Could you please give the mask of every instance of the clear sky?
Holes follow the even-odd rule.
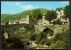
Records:
[[[1,14],[15,14],[23,11],[26,10],[37,8],[44,8],[52,10],[52,9],[55,10],[57,8],[62,7],[66,7],[64,6],[69,5],[69,2],[67,1],[1,1]]]

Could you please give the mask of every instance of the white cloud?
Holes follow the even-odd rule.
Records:
[[[19,7],[25,10],[27,10],[36,8],[38,8],[31,5],[22,5],[20,6]]]
[[[16,5],[21,5],[21,3],[20,2],[16,2]]]
[[[69,2],[60,2],[63,4],[69,4]]]
[[[19,8],[26,9],[24,10],[36,8],[30,4],[26,5],[21,3],[22,2],[14,2],[12,3],[6,3],[7,6],[15,6]]]

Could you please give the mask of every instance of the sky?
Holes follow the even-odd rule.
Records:
[[[38,8],[43,8],[47,9],[54,10],[57,8],[62,7],[66,7],[64,6],[69,5],[69,1],[1,1],[1,14],[14,14],[27,10]]]

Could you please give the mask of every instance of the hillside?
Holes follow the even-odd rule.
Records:
[[[43,13],[40,11],[46,12],[49,10],[41,8],[36,8],[38,9],[26,10],[21,12],[17,14],[1,14],[1,22],[4,23],[8,21],[15,20],[19,20],[21,18],[26,17],[27,14],[34,16],[39,13]],[[34,13],[36,14],[33,14]]]

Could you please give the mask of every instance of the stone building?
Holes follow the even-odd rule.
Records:
[[[56,11],[57,15],[57,19],[58,19],[62,18],[60,16],[60,12],[58,11]]]
[[[30,18],[28,14],[26,17],[20,19],[19,22],[20,24],[23,23],[29,24],[29,18]]]
[[[12,19],[10,22],[9,20],[9,25],[12,24],[18,24],[20,22],[17,20],[13,21]]]
[[[45,19],[45,14],[43,12],[42,19],[38,20],[37,25],[35,25],[35,30],[39,31],[43,31],[48,25],[50,25],[49,21]]]
[[[58,20],[62,22],[62,24],[67,23],[69,23],[69,19],[67,18],[68,19],[63,18],[64,14],[64,10],[59,10],[61,11],[56,11],[57,15],[57,18],[51,21],[52,23],[58,21]]]
[[[32,16],[26,15],[26,17],[24,17],[19,20],[12,21],[14,20],[10,21],[9,20],[9,24],[24,24],[22,23],[34,25],[36,22]]]
[[[60,16],[64,16],[64,10],[60,10],[61,13]]]
[[[50,24],[48,20],[45,19],[45,14],[43,12],[42,21],[42,25],[46,26]]]
[[[5,25],[5,23],[1,23],[1,25]]]
[[[19,24],[24,23],[29,24],[29,15],[28,15],[24,18],[19,19],[21,20],[13,20],[9,21],[9,24]]]

